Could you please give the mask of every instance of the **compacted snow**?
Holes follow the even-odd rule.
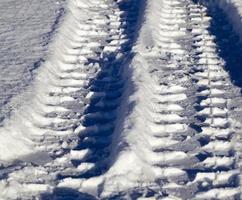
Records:
[[[65,16],[64,2],[29,2],[28,12],[35,12],[32,17],[26,18],[29,27],[34,27],[28,32],[34,42],[28,37],[28,48],[24,45],[17,48],[20,64],[13,62],[8,55],[6,62],[10,64],[0,78],[5,80],[0,94],[3,102],[1,114],[4,118],[0,131],[0,199],[8,200],[23,199],[73,199],[80,200],[101,199],[134,200],[138,199],[225,200],[234,200],[241,199],[241,121],[242,113],[241,80],[242,54],[241,29],[241,5],[239,1],[216,0],[212,1],[182,0],[108,0],[98,1],[68,0]],[[9,31],[2,25],[5,35],[0,35],[4,41],[13,34],[25,39],[25,35],[18,34],[23,28]],[[11,10],[22,4],[8,1],[0,4]],[[3,45],[1,54],[11,55],[11,49]],[[15,39],[10,43],[16,45],[19,40]],[[7,25],[12,28],[11,22],[7,21]],[[36,53],[29,54],[30,49]],[[10,11],[4,10],[9,16]],[[35,26],[42,30],[37,31]],[[20,98],[22,102],[16,103]]]

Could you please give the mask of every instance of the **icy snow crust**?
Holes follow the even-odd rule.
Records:
[[[237,33],[232,27],[234,22],[225,13],[216,2],[181,0],[152,0],[146,1],[124,0],[114,1],[110,0],[96,1],[77,0],[68,2],[68,12],[51,48],[51,53],[48,59],[40,68],[34,81],[23,96],[30,99],[29,104],[22,104],[0,130],[1,141],[0,152],[1,167],[0,198],[5,199],[96,199],[159,199],[234,200],[241,199],[240,169],[241,165],[241,123],[242,109],[241,86],[238,77],[233,75],[233,64],[240,63],[241,44]],[[236,48],[231,52],[230,46],[235,44]]]

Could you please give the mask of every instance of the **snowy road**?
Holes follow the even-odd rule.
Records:
[[[39,68],[34,79],[26,90],[21,93],[21,98],[28,99],[28,103],[22,103],[4,122],[0,130],[0,199],[73,199],[77,200],[100,199],[133,199],[230,200],[241,199],[241,126],[242,106],[241,87],[242,47],[240,26],[241,4],[235,1],[155,0],[105,0],[101,1],[93,0],[87,1],[68,1],[68,10],[63,22],[50,47],[48,58]],[[230,9],[234,10],[234,15],[230,15]]]

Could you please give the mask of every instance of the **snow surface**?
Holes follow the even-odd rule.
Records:
[[[215,1],[226,13],[231,20],[233,27],[235,30],[240,36],[240,37],[242,41],[242,25],[241,27],[242,21],[242,2],[239,0],[219,0]]]
[[[46,60],[49,44],[58,27],[64,13],[64,8],[65,0],[51,0],[47,1],[43,0],[20,0],[16,1],[12,0],[2,0],[0,3],[0,11],[1,15],[0,20],[0,84],[0,124],[10,113],[10,112],[23,103],[24,99],[19,98],[12,100],[17,95],[21,93],[28,85],[30,85],[34,77],[39,66]]]
[[[238,36],[241,23],[235,23],[240,6],[231,1],[154,0],[141,1],[135,0],[102,1],[88,0],[67,1],[67,12],[54,39],[50,39],[51,45],[38,52],[38,58],[46,60],[34,72],[30,79],[23,79],[27,75],[17,70],[8,69],[20,76],[19,81],[26,80],[28,87],[20,86],[22,90],[8,103],[13,106],[16,99],[24,99],[4,121],[0,131],[0,199],[8,200],[21,199],[128,199],[186,199],[231,200],[241,199],[241,122],[242,110],[241,85],[234,82],[238,79],[231,74],[233,70],[231,65],[239,61],[241,50]],[[226,14],[230,5],[238,8],[233,16]],[[64,2],[59,2],[54,8],[59,10]],[[234,51],[229,48],[235,44],[239,44]],[[8,82],[12,78],[6,75]],[[45,7],[44,11],[52,12]],[[53,19],[48,17],[48,23]],[[42,17],[47,19],[47,14]]]

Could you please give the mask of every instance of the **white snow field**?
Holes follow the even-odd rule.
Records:
[[[115,200],[242,200],[241,170],[242,160],[241,136],[242,104],[241,90],[242,86],[242,31],[242,9],[240,1],[217,0],[73,0],[65,1],[18,1],[4,0],[0,7],[7,20],[0,18],[1,26],[0,41],[4,43],[0,48],[0,66],[3,72],[0,77],[0,115],[3,119],[0,128],[0,199],[7,200],[53,199],[62,200],[91,200],[96,199]],[[11,12],[26,5],[26,10],[9,18]],[[10,48],[11,44],[18,47]],[[27,16],[24,20],[23,13]]]

